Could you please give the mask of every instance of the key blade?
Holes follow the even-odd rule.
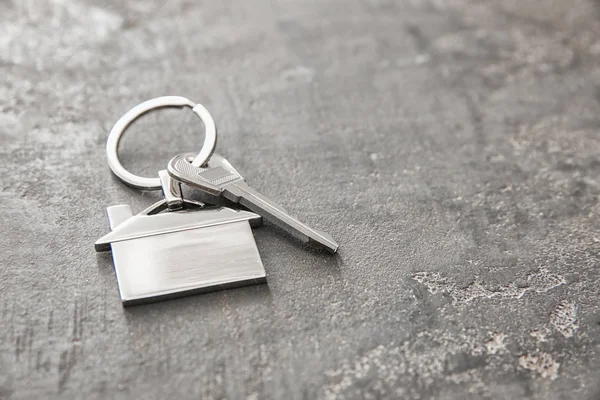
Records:
[[[242,179],[225,185],[222,194],[229,200],[238,203],[268,220],[304,242],[322,247],[335,254],[339,246],[329,234],[311,228],[290,215],[280,206],[256,191],[246,184]]]
[[[285,209],[248,186],[239,172],[224,158],[214,153],[205,168],[192,166],[190,161],[194,158],[195,154],[183,154],[173,158],[169,163],[167,169],[170,176],[177,181],[185,183],[202,191],[211,196],[211,200],[218,201],[219,198],[224,198],[232,202],[237,203],[262,216],[304,242],[322,247],[332,252],[336,252],[339,246],[331,236],[326,233],[313,229],[288,214]]]

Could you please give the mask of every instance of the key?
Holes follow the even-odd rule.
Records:
[[[191,154],[182,154],[173,158],[168,165],[168,173],[174,179],[199,189],[212,196],[222,196],[230,201],[237,203],[260,215],[304,242],[324,248],[333,253],[337,251],[339,246],[329,234],[313,229],[291,216],[280,206],[248,186],[244,179],[226,159],[214,153],[205,167],[193,167],[190,161],[195,156]]]

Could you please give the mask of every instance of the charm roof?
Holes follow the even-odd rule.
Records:
[[[172,212],[167,212],[151,215],[143,213],[138,214],[127,219],[114,228],[111,232],[102,237],[96,241],[95,246],[98,251],[108,248],[110,243],[169,233],[213,226],[243,221],[249,221],[251,225],[260,224],[261,220],[260,216],[254,213],[242,210],[236,210],[225,207],[217,207],[198,210],[187,210]]]

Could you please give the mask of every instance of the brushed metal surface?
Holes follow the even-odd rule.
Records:
[[[202,292],[266,282],[266,274],[248,222],[241,221],[199,229],[182,231],[127,240],[111,244],[120,294],[123,304],[127,305]]]
[[[107,211],[111,232],[97,241],[95,245],[97,251],[112,250],[120,295],[124,305],[128,305],[196,293],[266,282],[266,274],[250,227],[261,223],[261,216],[250,212],[222,207],[212,207],[197,209],[189,209],[154,214],[167,207],[164,199],[134,216],[129,205],[110,206]]]

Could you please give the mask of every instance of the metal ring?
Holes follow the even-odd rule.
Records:
[[[117,122],[111,130],[108,137],[106,148],[109,166],[115,175],[124,182],[133,187],[146,190],[157,190],[162,188],[161,183],[159,178],[148,178],[135,175],[126,170],[121,163],[118,156],[118,149],[119,143],[125,131],[131,123],[144,114],[155,109],[167,107],[190,107],[195,114],[201,119],[205,127],[205,138],[203,146],[201,150],[192,163],[193,166],[200,167],[206,163],[210,158],[215,148],[217,139],[217,131],[215,123],[211,115],[205,107],[200,104],[195,104],[186,98],[178,96],[163,96],[146,101],[134,107],[124,114]]]

